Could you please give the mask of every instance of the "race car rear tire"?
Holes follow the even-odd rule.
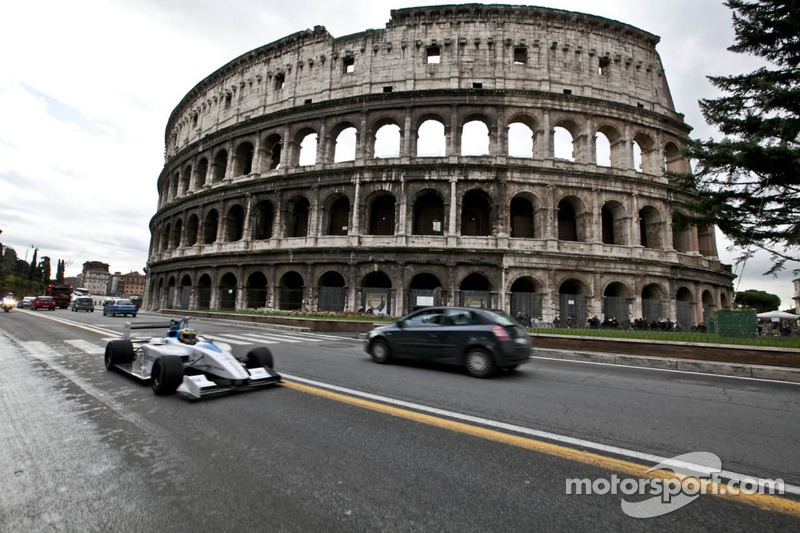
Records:
[[[183,362],[181,358],[177,356],[165,355],[160,357],[154,362],[151,375],[151,385],[156,395],[168,395],[174,393],[181,384],[183,380]]]
[[[112,370],[115,365],[122,364],[129,364],[134,360],[135,355],[132,343],[128,340],[120,339],[122,340],[113,340],[108,342],[105,349],[104,359],[106,370]]]
[[[274,368],[274,360],[271,351],[265,347],[256,347],[249,351],[245,359],[245,366],[248,368],[254,368],[263,367]]]

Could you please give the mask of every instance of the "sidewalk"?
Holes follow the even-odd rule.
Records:
[[[787,367],[736,363],[720,362],[692,359],[650,356],[595,352],[551,349],[552,348],[533,348],[533,357],[544,357],[557,359],[592,362],[637,367],[704,373],[719,375],[752,378],[800,383],[800,369]]]

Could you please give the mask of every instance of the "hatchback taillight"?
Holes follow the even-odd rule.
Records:
[[[503,328],[499,326],[496,326],[491,329],[499,341],[511,341],[511,338]]]

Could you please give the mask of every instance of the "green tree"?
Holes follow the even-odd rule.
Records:
[[[709,76],[709,80],[726,94],[718,98],[700,100],[700,106],[707,123],[714,126],[725,136],[720,140],[689,140],[686,153],[696,164],[694,176],[683,176],[685,186],[697,193],[688,211],[694,214],[680,213],[676,221],[678,229],[691,225],[706,227],[716,225],[737,247],[745,250],[743,258],[760,249],[770,252],[774,266],[767,273],[774,273],[784,268],[786,263],[800,261],[800,54],[800,3],[795,0],[726,0],[725,5],[732,9],[736,41],[728,50],[738,53],[752,54],[764,59],[769,65],[746,74],[726,76]]]
[[[747,291],[737,292],[734,299],[734,303],[739,307],[746,307],[755,309],[759,313],[777,310],[781,301],[779,296],[764,291],[752,290],[745,290]]]
[[[29,265],[28,276],[28,280],[36,280],[40,279],[41,275],[38,275],[37,264],[38,248],[34,249],[34,253]]]
[[[49,256],[44,256],[38,266],[38,268],[41,273],[41,281],[46,284],[50,282],[51,269],[50,260]]]
[[[65,276],[65,260],[59,260],[57,265],[56,278],[56,284],[63,284]]]

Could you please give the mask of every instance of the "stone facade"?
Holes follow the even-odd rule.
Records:
[[[712,309],[731,307],[733,274],[718,260],[713,228],[673,232],[672,213],[685,197],[664,172],[688,170],[679,141],[691,131],[674,108],[656,47],[658,37],[628,25],[589,15],[535,7],[486,5],[458,5],[394,10],[387,27],[334,39],[322,26],[294,34],[235,58],[194,87],[171,114],[166,130],[166,163],[158,180],[159,204],[151,225],[146,304],[147,308],[236,309],[263,307],[354,311],[364,307],[399,315],[424,304],[485,305],[547,321],[575,316],[579,324],[594,315],[679,319],[686,326],[704,320]]]

